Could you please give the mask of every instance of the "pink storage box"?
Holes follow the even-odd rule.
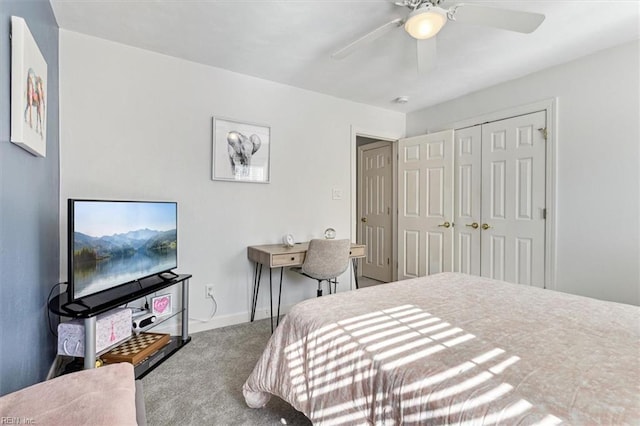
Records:
[[[132,317],[131,310],[126,308],[118,308],[102,314],[98,315],[96,319],[96,353],[115,345],[130,337],[132,333]],[[58,354],[62,355],[78,357],[84,357],[84,319],[75,319],[58,325]]]

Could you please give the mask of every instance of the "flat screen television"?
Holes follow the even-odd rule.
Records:
[[[68,199],[68,295],[70,300],[75,300],[154,275],[169,271],[177,267],[177,203],[170,202],[90,200]]]

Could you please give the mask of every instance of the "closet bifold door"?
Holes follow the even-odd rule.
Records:
[[[398,140],[398,276],[399,280],[453,270],[453,129],[440,132]]]
[[[482,134],[481,125],[455,130],[454,143],[454,224],[454,271],[475,275],[481,275],[480,248],[481,231],[480,227],[481,219],[481,140]]]
[[[481,275],[514,283],[544,287],[545,215],[545,161],[546,143],[543,132],[539,130],[546,128],[546,115],[544,111],[528,114],[482,125],[482,196],[481,219]]]
[[[546,126],[546,111],[533,113],[456,130],[454,140],[454,271],[483,276],[515,283],[544,287],[545,264],[545,213],[546,143],[544,130]]]

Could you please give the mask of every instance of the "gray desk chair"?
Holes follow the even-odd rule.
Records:
[[[331,286],[332,283],[337,286],[337,277],[343,273],[348,267],[350,256],[350,250],[351,244],[350,240],[346,239],[335,240],[331,239],[312,239],[309,244],[302,266],[291,268],[291,270],[318,281],[317,297],[322,296],[322,282],[327,280],[330,294],[332,293]]]

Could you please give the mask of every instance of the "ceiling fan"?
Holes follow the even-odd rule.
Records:
[[[412,11],[404,18],[397,18],[377,28],[338,50],[331,55],[335,59],[343,59],[365,44],[377,39],[393,29],[403,26],[406,32],[417,40],[418,73],[423,74],[433,69],[436,64],[436,35],[448,21],[487,26],[524,33],[530,33],[537,29],[546,17],[542,14],[498,8],[474,4],[458,4],[446,9],[439,6],[445,0],[404,0],[395,2],[396,6],[408,7]]]

